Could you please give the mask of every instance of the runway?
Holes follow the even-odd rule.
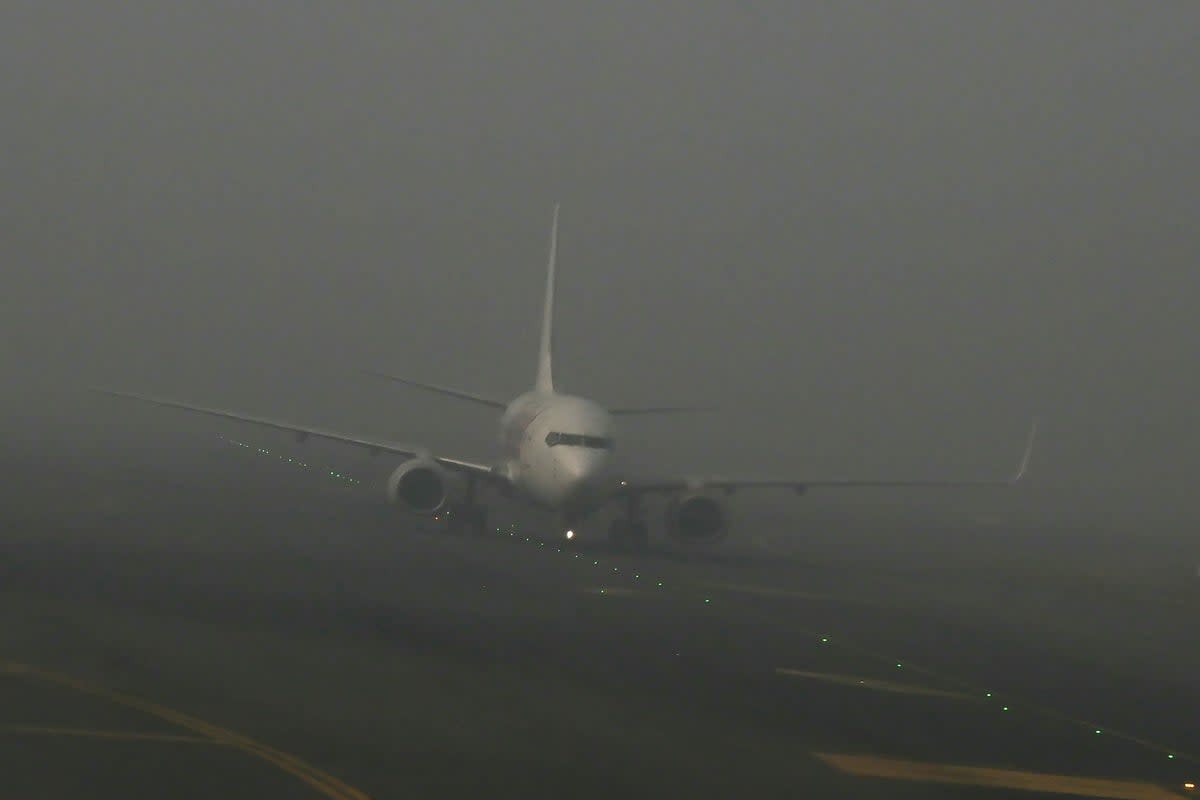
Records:
[[[936,554],[938,535],[909,530],[754,530],[722,552],[692,555],[663,548],[641,555],[614,554],[597,539],[568,548],[531,523],[501,516],[485,538],[465,537],[391,513],[356,483],[302,473],[259,454],[214,450],[194,474],[129,466],[106,470],[9,463],[0,569],[0,735],[5,797],[223,797],[370,798],[447,796],[698,797],[1188,797],[1200,775],[1200,651],[1194,640],[1200,585],[1192,569],[1164,556],[1158,569],[1097,572],[1093,562],[997,560],[958,549],[955,559],[881,557],[871,543],[906,535]],[[1029,531],[1002,531],[1015,548],[1038,546]]]

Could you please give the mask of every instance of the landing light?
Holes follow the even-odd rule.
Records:
[[[572,530],[566,530],[565,535],[566,539],[569,540],[573,539],[576,533]]]

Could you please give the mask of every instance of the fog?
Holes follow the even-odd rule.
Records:
[[[1195,428],[1200,109],[1200,7],[1192,3],[767,3],[746,10],[715,2],[568,4],[541,1],[499,4],[6,3],[0,14],[0,93],[2,164],[0,359],[7,373],[1,428],[10,440],[75,453],[116,440],[155,449],[165,467],[183,466],[206,423],[168,412],[126,408],[82,391],[95,383],[421,442],[453,456],[487,457],[495,420],[486,412],[369,381],[355,370],[376,368],[486,393],[515,394],[532,382],[550,206],[562,202],[556,376],[562,388],[614,404],[707,403],[716,414],[628,421],[620,449],[644,469],[832,477],[994,477],[1014,466],[1031,416],[1045,420],[1029,486],[1128,510],[1187,509],[1200,454]]]

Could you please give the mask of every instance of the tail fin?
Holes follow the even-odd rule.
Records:
[[[539,355],[535,386],[538,391],[552,393],[554,389],[552,370],[553,317],[555,293],[555,275],[559,205],[556,203],[554,207],[552,227],[550,241]]]

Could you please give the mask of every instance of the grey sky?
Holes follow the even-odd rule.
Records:
[[[1034,477],[1051,484],[1189,487],[1200,466],[1195,430],[1200,179],[1200,6],[1192,2],[763,3],[744,10],[731,3],[64,3],[7,2],[0,14],[2,357],[17,380],[6,406],[25,428],[53,427],[80,406],[47,401],[66,385],[102,382],[369,431],[388,431],[470,456],[487,449],[493,418],[358,379],[351,369],[371,366],[506,396],[532,381],[549,206],[563,202],[557,378],[567,387],[619,404],[708,400],[727,412],[719,417],[631,422],[626,434],[647,433],[646,464],[695,472],[756,470],[860,476],[982,473],[1014,461],[1030,414],[1048,419]]]

